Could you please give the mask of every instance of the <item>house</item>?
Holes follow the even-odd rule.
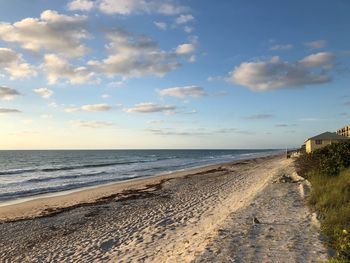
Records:
[[[343,136],[350,137],[350,125],[348,125],[342,128],[337,130],[337,134]]]
[[[339,135],[335,133],[327,132],[326,132],[310,138],[305,141],[306,147],[306,152],[309,153],[313,152],[314,150],[322,148],[333,143],[335,143],[350,139],[350,137],[347,137]]]

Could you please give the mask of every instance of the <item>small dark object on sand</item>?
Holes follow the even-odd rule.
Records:
[[[255,216],[253,219],[253,223],[256,224],[260,224],[260,222]]]

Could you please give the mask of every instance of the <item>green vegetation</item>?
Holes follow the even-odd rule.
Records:
[[[311,205],[315,207],[321,217],[321,228],[323,232],[329,239],[330,246],[336,250],[336,257],[329,262],[335,263],[350,262],[350,142],[345,142],[331,145],[316,151],[311,154],[303,154],[297,161],[297,169],[300,175],[305,177],[312,183],[312,190],[309,199]]]

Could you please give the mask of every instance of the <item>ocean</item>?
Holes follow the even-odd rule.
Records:
[[[278,152],[275,150],[37,150],[33,151],[0,151],[0,202],[1,202],[44,194],[76,189],[132,179],[177,171],[214,164],[269,155]]]

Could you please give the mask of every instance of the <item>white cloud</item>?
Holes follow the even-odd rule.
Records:
[[[187,111],[177,112],[181,114],[188,115],[196,114],[199,112],[197,110],[193,109],[194,110]]]
[[[110,105],[106,104],[94,104],[92,105],[85,105],[81,106],[81,109],[85,111],[91,111],[89,112],[96,111],[107,111],[112,109],[112,107]]]
[[[153,75],[162,76],[168,72],[179,67],[180,65],[176,60],[176,55],[172,53],[161,50],[156,43],[152,41],[149,37],[142,35],[135,35],[120,31],[107,34],[107,37],[110,41],[108,48],[110,55],[105,59],[101,61],[89,61],[88,64],[92,69],[110,76],[133,77],[138,77],[148,75]]]
[[[10,88],[2,86],[0,86],[0,99],[9,101],[13,99],[17,96],[21,94],[16,90],[11,88]]]
[[[115,88],[120,88],[124,85],[127,80],[127,77],[122,77],[122,79],[121,80],[113,81],[107,84],[108,87]]]
[[[0,115],[14,113],[20,113],[22,112],[16,109],[4,108],[0,108]]]
[[[179,55],[186,55],[194,52],[196,48],[194,43],[187,43],[179,45],[176,49],[176,53]]]
[[[20,55],[18,54],[14,51],[8,48],[0,48],[0,65],[6,65],[12,63],[16,63],[20,59]]]
[[[131,113],[147,113],[166,112],[170,112],[176,109],[176,106],[170,105],[163,105],[151,103],[138,103],[140,104],[136,104],[135,107],[127,109],[125,109],[126,112]]]
[[[158,93],[161,96],[168,96],[177,97],[183,99],[190,96],[193,97],[201,97],[206,95],[203,88],[202,87],[191,85],[193,86],[175,87],[159,90]]]
[[[190,33],[194,30],[193,27],[187,26],[186,27],[185,25],[184,30],[186,33]]]
[[[106,99],[107,99],[111,97],[111,95],[107,94],[103,94],[102,93],[101,98]]]
[[[283,124],[276,124],[275,127],[282,128],[288,127],[292,125],[285,124],[281,123]]]
[[[150,132],[155,135],[164,136],[197,136],[201,134],[189,132],[185,131],[181,132],[177,131],[174,131],[170,129],[146,129],[146,131]]]
[[[232,82],[249,88],[255,91],[262,91],[282,88],[293,87],[326,83],[330,81],[331,79],[327,72],[323,70],[317,71],[317,69],[309,69],[300,63],[290,63],[283,61],[278,57],[274,57],[268,61],[244,62],[242,63],[231,72],[228,80]]]
[[[69,10],[73,11],[77,10],[82,11],[90,11],[94,6],[94,2],[89,0],[74,0],[70,2],[69,1],[68,6],[67,4]]]
[[[48,106],[53,108],[57,108],[58,106],[56,102],[50,102],[48,105]]]
[[[194,18],[193,16],[189,14],[185,15],[181,14],[183,15],[181,15],[178,17],[177,17],[175,22],[180,25],[185,24],[195,19]]]
[[[170,0],[117,0],[119,1],[111,0],[98,0],[96,5],[99,10],[104,13],[109,14],[119,14],[123,15],[140,14],[144,13],[149,14],[156,13],[164,15],[174,15],[188,11],[188,7],[182,6],[177,4]]]
[[[245,117],[245,119],[253,120],[268,119],[273,117],[273,115],[269,114],[256,114],[254,115],[250,115]]]
[[[147,121],[147,124],[150,125],[152,124],[153,125],[158,125],[166,123],[166,121],[164,120],[151,120]]]
[[[305,45],[310,48],[315,49],[319,49],[323,48],[327,46],[327,42],[324,40],[315,40],[317,41],[306,42]]]
[[[101,121],[91,121],[75,120],[71,120],[70,123],[72,125],[79,128],[100,128],[114,126],[115,124],[111,122]]]
[[[209,76],[207,79],[207,81],[211,81],[209,82],[216,81],[221,81],[225,79],[225,77],[221,76]]]
[[[54,84],[60,79],[67,79],[70,84],[80,84],[88,82],[91,82],[91,80],[96,74],[85,67],[76,67],[68,63],[68,61],[62,58],[61,58],[54,54],[47,54],[44,58],[44,63],[43,67],[47,74],[47,79],[49,84]]]
[[[274,51],[281,50],[288,50],[293,48],[293,45],[291,44],[278,44],[273,46],[272,47],[271,45],[270,50]]]
[[[107,111],[112,109],[113,107],[107,104],[102,103],[100,104],[91,104],[83,105],[80,107],[71,106],[67,108],[64,109],[64,111],[68,113],[72,113],[80,111],[80,110],[85,111],[91,112],[102,111]]]
[[[11,79],[15,79],[27,77],[32,76],[36,76],[37,74],[36,70],[30,64],[26,63],[22,63],[9,67],[5,69],[10,73],[11,77]]]
[[[306,57],[299,61],[300,63],[301,64],[306,67],[318,67],[322,66],[331,62],[335,59],[335,55],[333,53],[325,52],[318,52],[320,53],[312,54]]]
[[[204,129],[198,130],[180,130],[170,128],[166,128],[160,129],[151,128],[149,129],[145,129],[145,131],[152,133],[155,135],[162,136],[205,136],[210,135],[210,133],[203,130]]]
[[[55,11],[47,10],[42,12],[40,18],[26,18],[13,24],[0,22],[0,39],[3,41],[17,43],[24,49],[30,50],[38,53],[41,50],[60,53],[63,55],[71,57],[75,57],[83,55],[88,51],[87,47],[81,43],[81,40],[90,37],[86,29],[86,21],[87,17],[78,15],[70,16],[59,14]]]
[[[78,107],[69,107],[64,110],[64,111],[68,113],[71,113],[76,112],[80,110]]]
[[[196,56],[195,55],[191,55],[188,59],[188,62],[192,63],[196,62]]]
[[[24,61],[21,55],[17,53],[11,49],[7,48],[0,48],[0,72],[2,68],[11,78],[11,79],[15,79],[33,76],[37,75],[37,73],[35,69],[29,64]],[[0,36],[1,34],[1,23],[0,25]]]
[[[47,88],[36,88],[38,89],[34,89],[33,91],[40,96],[45,99],[47,99],[51,97],[54,93],[53,91]]]
[[[154,24],[158,29],[163,30],[167,30],[167,24],[164,22],[156,22],[155,20]]]
[[[43,114],[39,116],[43,119],[52,119],[53,116],[48,114]]]

